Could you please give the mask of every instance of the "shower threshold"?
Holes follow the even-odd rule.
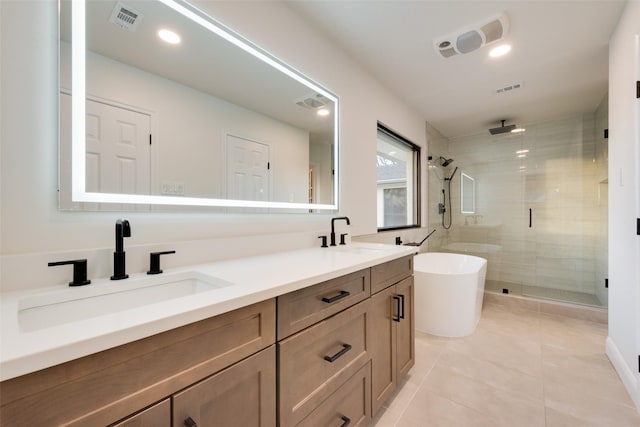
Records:
[[[517,284],[499,281],[487,280],[485,286],[486,292],[499,293],[548,300],[600,308],[606,308],[595,295],[582,292],[571,291],[534,286]]]

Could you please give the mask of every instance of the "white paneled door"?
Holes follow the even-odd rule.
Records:
[[[142,113],[96,101],[87,100],[86,109],[86,189],[90,192],[129,194],[150,194],[150,141],[151,129],[150,116]]]
[[[266,144],[232,135],[228,134],[226,139],[227,143],[227,198],[238,200],[270,201],[269,168],[269,146]]]

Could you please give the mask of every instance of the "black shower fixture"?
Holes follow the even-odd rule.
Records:
[[[441,156],[439,159],[441,163],[441,166],[445,167],[452,163],[455,160],[453,159],[447,159]]]
[[[489,131],[491,135],[495,135],[499,134],[508,133],[517,128],[515,124],[513,124],[505,126],[505,121],[507,120],[501,120],[501,126],[499,127],[494,128],[490,128]]]

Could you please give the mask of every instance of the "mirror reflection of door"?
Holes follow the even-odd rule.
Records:
[[[238,200],[270,201],[269,171],[270,167],[269,160],[269,146],[266,144],[232,135],[227,135],[227,159],[226,163],[227,169],[227,198]]]
[[[87,100],[86,107],[86,190],[90,192],[124,193],[129,194],[151,194],[151,118],[148,114],[93,100]],[[66,161],[60,163],[60,205],[62,209],[107,210],[131,210],[131,207],[88,203],[76,203],[71,201],[71,94],[60,91],[60,158]],[[134,210],[149,210],[147,205],[138,205]]]
[[[86,189],[90,192],[129,194],[151,194],[150,187],[150,143],[151,127],[149,115],[96,101],[87,100],[86,107]]]

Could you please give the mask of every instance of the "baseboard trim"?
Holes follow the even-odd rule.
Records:
[[[624,359],[611,337],[607,337],[606,342],[606,353],[615,370],[622,381],[628,393],[635,404],[638,411],[640,414],[640,385],[636,376],[631,368],[626,364]]]

